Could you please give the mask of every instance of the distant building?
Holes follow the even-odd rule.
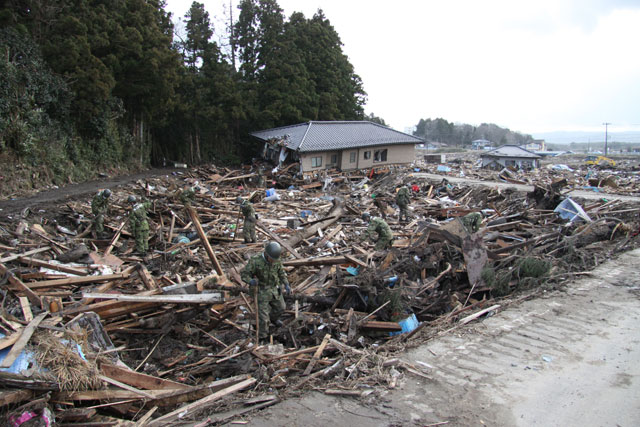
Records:
[[[539,155],[516,145],[504,145],[502,146],[482,154],[481,153],[482,167],[496,168],[500,169],[504,167],[512,167],[526,169],[530,169],[539,167],[539,161],[542,156]]]
[[[528,143],[521,145],[521,147],[527,150],[532,151],[546,151],[546,144],[545,140],[541,139],[537,140],[534,140]]]
[[[309,121],[311,122],[253,132],[251,135],[265,142],[262,157],[280,164],[286,161],[299,161],[301,173],[333,168],[343,170],[363,169],[394,164],[411,164],[415,159],[415,146],[424,142],[422,139],[387,127],[376,123],[365,121]]]
[[[472,148],[475,150],[479,150],[484,149],[487,147],[492,147],[493,145],[494,144],[490,141],[485,139],[479,139],[472,141]]]

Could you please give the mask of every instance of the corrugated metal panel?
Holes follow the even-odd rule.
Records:
[[[290,134],[290,142],[287,146],[291,149],[303,152],[309,152],[335,150],[384,145],[405,144],[413,144],[424,143],[422,139],[389,128],[375,123],[363,121],[325,122],[312,121],[308,123],[251,133],[252,135],[264,140],[275,137],[281,137],[286,134]]]

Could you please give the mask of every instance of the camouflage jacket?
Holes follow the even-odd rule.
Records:
[[[410,195],[409,190],[407,187],[403,187],[397,192],[396,197],[396,203],[399,205],[408,205],[410,202]]]
[[[278,260],[270,263],[265,259],[264,254],[260,254],[251,258],[241,273],[241,277],[244,282],[249,283],[254,276],[258,281],[259,292],[263,293],[265,292],[280,291],[280,285],[288,283],[287,277],[281,262]]]
[[[108,205],[108,199],[102,196],[102,192],[100,192],[94,196],[91,203],[92,213],[95,215],[102,214],[106,213]]]
[[[193,188],[189,188],[182,191],[179,196],[180,201],[185,205],[189,205],[194,201],[195,197],[195,192]]]
[[[393,233],[387,223],[381,218],[377,218],[372,218],[366,231],[366,236],[371,239],[373,239],[373,234],[374,232],[378,234],[378,239],[393,239]]]
[[[129,215],[130,222],[133,229],[149,229],[147,218],[147,210],[152,206],[148,200],[144,202],[136,203],[131,211]]]
[[[254,222],[256,221],[256,213],[251,203],[247,201],[245,201],[241,206],[241,211],[244,217],[245,221]]]

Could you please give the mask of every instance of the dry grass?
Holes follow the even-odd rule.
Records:
[[[85,360],[77,353],[76,342],[82,346],[82,341],[86,342],[86,334],[83,341],[82,336],[73,335],[74,340],[69,336],[65,336],[47,331],[39,331],[32,339],[36,346],[37,361],[39,366],[47,370],[46,375],[57,381],[61,390],[70,391],[75,391],[93,389],[99,389],[103,387],[103,383],[99,378],[99,371],[95,361]]]

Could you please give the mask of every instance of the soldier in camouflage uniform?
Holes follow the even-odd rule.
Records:
[[[97,236],[98,236],[104,232],[104,215],[106,214],[108,207],[108,200],[112,192],[108,189],[105,189],[96,194],[92,200],[91,206],[92,212],[94,216],[93,225],[94,230]]]
[[[396,194],[396,204],[399,206],[400,210],[399,220],[402,221],[403,216],[405,220],[408,220],[408,208],[410,201],[410,194],[409,189],[405,186],[401,187]]]
[[[479,229],[483,219],[483,215],[479,212],[473,212],[468,214],[461,218],[461,220],[466,229],[471,233],[476,233]]]
[[[375,250],[389,249],[392,247],[393,233],[387,223],[381,218],[371,218],[370,214],[365,212],[362,216],[363,220],[370,222],[363,238],[368,238],[375,241]],[[377,239],[374,238],[373,233],[377,233]]]
[[[239,196],[236,201],[240,206],[241,212],[244,216],[243,231],[244,243],[256,243],[256,234],[255,227],[258,216],[255,211],[252,204],[248,200],[244,200]]]
[[[247,283],[255,292],[256,286],[258,298],[259,336],[260,340],[268,339],[269,333],[270,322],[282,327],[282,323],[279,319],[286,307],[281,287],[284,287],[284,291],[289,295],[291,291],[286,274],[280,261],[280,257],[282,250],[279,244],[275,242],[270,242],[265,248],[264,252],[251,258],[241,273],[242,280]]]
[[[183,190],[182,190],[179,196],[179,198],[181,202],[185,206],[189,206],[194,202],[195,198],[196,191],[196,187],[189,187]]]
[[[129,216],[131,231],[134,236],[136,243],[136,251],[140,254],[145,254],[148,250],[149,228],[147,217],[147,211],[151,206],[150,202],[148,201],[137,202],[135,196],[129,196],[128,200],[130,204],[134,204]]]
[[[386,195],[381,193],[376,193],[375,196],[374,200],[374,204],[378,209],[382,218],[386,220],[386,212],[388,205],[388,199]]]

